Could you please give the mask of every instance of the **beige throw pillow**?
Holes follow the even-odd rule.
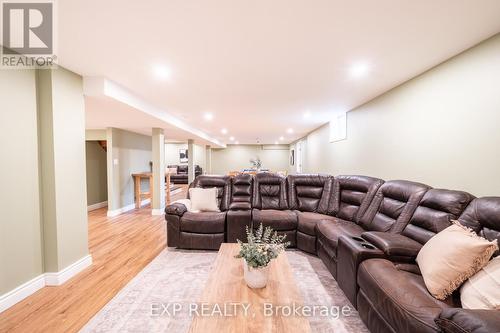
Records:
[[[478,272],[464,283],[460,290],[462,307],[466,309],[479,309],[500,310],[500,256],[493,259],[484,267]]]
[[[220,212],[218,205],[217,199],[217,195],[218,189],[216,188],[190,188],[189,191],[189,195],[191,202],[191,211],[214,212]]]
[[[439,300],[443,300],[459,287],[466,280],[487,264],[492,255],[498,248],[497,241],[491,242],[479,236],[471,230],[464,227],[455,221],[454,224],[432,237],[421,249],[416,259],[424,280],[426,287],[433,296]]]

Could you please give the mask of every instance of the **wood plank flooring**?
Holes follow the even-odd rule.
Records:
[[[106,217],[106,207],[89,213],[89,248],[94,264],[61,286],[44,288],[0,314],[0,332],[48,332],[52,333],[63,332],[76,332],[80,329],[135,276],[166,247],[166,232],[164,216],[151,216],[149,209],[133,210],[112,218]],[[185,198],[187,186],[183,186],[182,191],[172,196],[172,200]]]

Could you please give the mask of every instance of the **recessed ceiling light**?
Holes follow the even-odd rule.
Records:
[[[209,121],[213,120],[214,117],[212,113],[208,112],[206,113],[205,113],[203,117],[204,117],[205,120]]]
[[[235,139],[232,135],[229,139],[230,141],[234,141]]]
[[[235,141],[235,144],[238,145],[239,143],[239,141]]]
[[[282,136],[278,139],[281,141],[285,140],[284,139],[284,137]]]
[[[291,128],[288,128],[287,131],[288,134],[291,134],[295,131]]]
[[[311,114],[310,111],[306,111],[303,115],[303,118],[308,119],[306,118],[310,118]]]
[[[171,71],[167,66],[159,64],[155,64],[152,69],[154,76],[158,79],[165,81],[169,81],[171,77]]]
[[[228,132],[229,131],[225,128],[221,129],[221,131],[222,134],[227,134]]]
[[[277,141],[275,141],[274,144],[277,145],[280,143]]]
[[[359,63],[355,63],[350,67],[349,72],[351,78],[360,78],[366,75],[367,75],[370,70],[370,66],[368,63],[364,62],[357,62]]]

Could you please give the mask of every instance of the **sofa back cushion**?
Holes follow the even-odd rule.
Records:
[[[473,200],[462,214],[458,220],[463,225],[474,230],[479,235],[491,241],[497,239],[500,244],[500,197],[481,197]],[[498,255],[498,251],[494,255]]]
[[[288,205],[286,191],[286,178],[278,174],[265,172],[263,173],[259,173],[254,176],[253,203],[253,207],[259,209],[270,209],[283,210],[288,208]]]
[[[188,166],[186,165],[178,165],[177,168],[177,174],[187,174],[188,172]]]
[[[451,225],[451,220],[456,220],[474,198],[475,197],[466,192],[442,189],[429,189],[425,194],[406,227],[403,231],[404,235],[422,244],[426,243],[434,235]]]
[[[250,210],[252,202],[253,184],[253,176],[249,174],[238,174],[232,178],[231,183],[231,205],[236,204],[234,205],[242,206],[242,204],[247,204]]]
[[[304,212],[313,212],[322,214],[326,214],[328,210],[328,206],[332,191],[333,183],[333,177],[328,175],[312,174],[302,174],[298,175],[290,175],[287,177],[288,187],[288,193],[289,209],[298,210]]]
[[[333,195],[330,202],[329,209],[329,214],[335,215],[341,219],[358,223],[361,218],[369,206],[378,190],[384,181],[380,179],[366,176],[350,175],[341,175],[334,178]]]
[[[196,177],[194,181],[190,184],[189,188],[195,187],[200,188],[217,188],[217,200],[220,211],[226,211],[229,206],[230,196],[231,186],[230,188],[231,181],[230,177],[226,176],[209,176],[205,175]],[[188,192],[188,199],[189,197],[189,190]]]
[[[380,187],[370,205],[360,220],[359,224],[366,230],[377,231],[389,231],[395,233],[401,233],[408,223],[422,198],[429,188],[429,186],[419,183],[402,180],[394,180],[386,182]]]

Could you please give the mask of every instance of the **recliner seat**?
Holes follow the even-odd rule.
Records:
[[[271,173],[258,173],[254,178],[252,220],[253,228],[257,229],[261,224],[265,227],[269,226],[282,235],[287,235],[286,241],[290,241],[290,246],[295,247],[296,243],[297,217],[295,213],[288,209],[287,190],[286,178],[280,175]]]
[[[294,211],[297,216],[297,247],[302,250],[311,253],[316,253],[316,233],[315,228],[317,223],[322,220],[333,220],[334,217],[327,215],[333,187],[333,176],[314,174],[301,174],[299,175],[291,175],[287,177],[288,187],[288,192],[289,208]]]
[[[422,246],[434,235],[443,230],[451,224],[451,220],[457,219],[474,197],[467,192],[438,189],[429,189],[425,194],[402,233],[400,234],[376,231],[364,232],[361,236],[365,241],[377,248],[378,252],[360,247],[358,242],[354,242],[345,236],[340,237],[338,248],[338,265],[343,269],[336,275],[339,285],[353,305],[357,306],[357,298],[358,287],[356,280],[359,265],[365,260],[372,258],[385,258],[395,262],[402,263],[415,264],[415,258]]]
[[[413,254],[409,255],[414,261],[402,264],[397,262],[396,258],[366,260],[360,265],[357,277],[359,288],[357,297],[358,311],[363,320],[372,332],[394,331],[399,332],[441,332],[441,328],[436,324],[445,309],[461,311],[458,291],[444,301],[436,300],[428,291],[415,261],[419,248]],[[486,238],[491,239],[498,239],[500,227],[500,198],[485,198],[475,199],[469,204],[474,197],[466,192],[443,190],[429,190],[413,217],[410,223],[399,237],[397,248],[403,243],[405,237],[422,245],[436,233],[441,231],[450,225],[450,220],[458,219],[463,225],[474,226],[479,235],[485,228],[491,231]],[[371,239],[380,242],[387,236],[376,232]],[[470,328],[457,328],[456,332],[468,332]],[[391,240],[387,239],[387,249],[391,247]],[[476,214],[480,210],[480,215]]]
[[[214,188],[218,189],[217,199],[220,212],[200,212],[198,213],[188,212],[184,205],[177,203],[167,206],[165,210],[167,223],[167,245],[173,247],[178,247],[188,249],[218,249],[225,240],[226,228],[226,212],[229,206],[230,190],[230,178],[226,176],[198,176],[189,187]]]
[[[247,241],[246,232],[246,228],[252,228],[252,208],[253,186],[253,179],[252,175],[246,174],[240,174],[232,178],[231,183],[231,200],[227,214],[227,242],[235,242],[238,240],[245,242]]]
[[[382,179],[364,176],[341,176],[334,177],[333,195],[328,208],[328,213],[337,216],[330,219],[319,221],[316,226],[317,242],[317,253],[335,278],[337,274],[337,261],[336,256],[338,237],[343,234],[349,234],[356,235],[361,233],[365,230],[358,226],[359,221],[368,208],[379,188],[384,183]]]

